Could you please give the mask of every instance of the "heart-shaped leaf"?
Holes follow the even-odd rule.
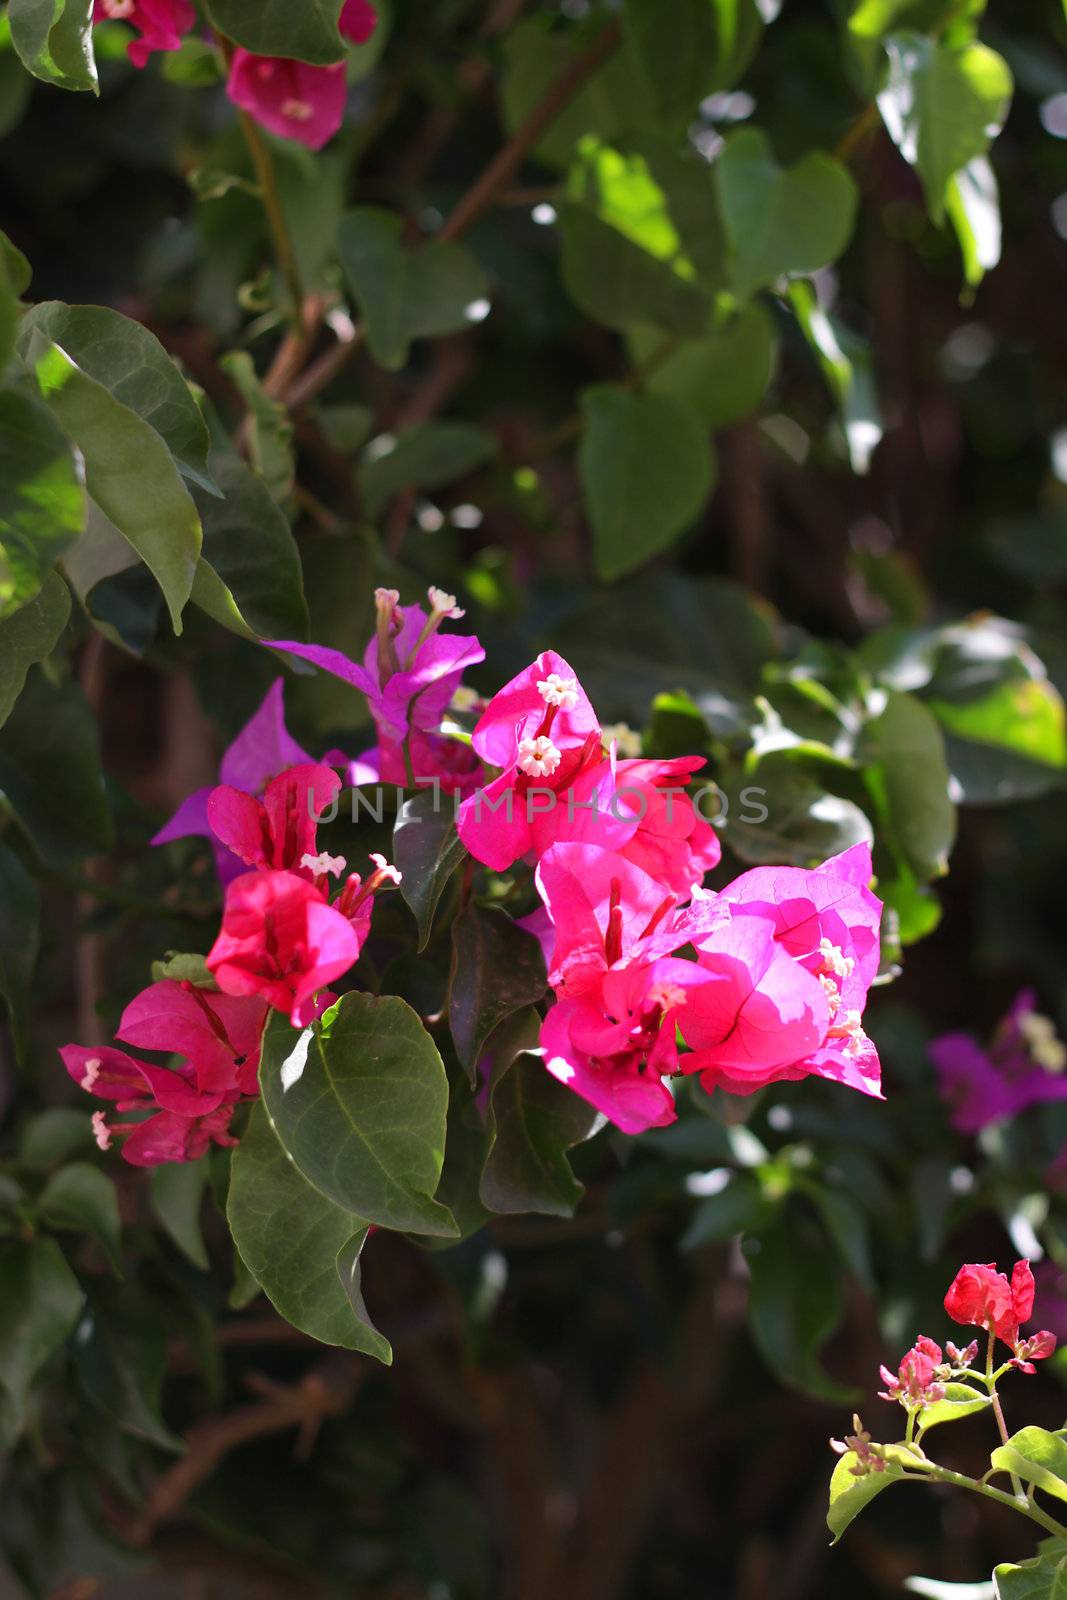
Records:
[[[208,0],[207,10],[217,29],[237,43],[257,55],[292,59],[319,65],[343,60],[346,46],[337,26],[341,8],[336,0],[299,0],[299,5],[287,0]]]
[[[7,13],[13,46],[26,67],[37,78],[65,89],[98,92],[98,82],[92,44],[93,0],[10,0]]]
[[[30,396],[12,389],[0,393],[0,619],[11,614],[39,593],[54,564],[82,533],[86,518],[85,495],[69,441],[44,405]]]
[[[470,903],[456,918],[452,928],[453,953],[449,995],[449,1021],[458,1057],[473,1079],[486,1039],[507,1017],[543,998],[547,985],[544,960],[538,940],[515,923],[502,908]]]

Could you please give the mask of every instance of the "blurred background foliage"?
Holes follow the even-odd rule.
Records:
[[[926,1051],[931,1036],[960,1026],[988,1036],[1022,984],[1067,1028],[1063,810],[1067,471],[1063,281],[1067,210],[1067,28],[1057,0],[632,1],[624,6],[394,0],[371,43],[351,53],[346,127],[322,155],[270,141],[312,333],[296,339],[249,158],[204,37],[135,72],[121,23],[96,28],[99,99],[32,81],[0,20],[3,309],[19,298],[43,308],[3,320],[6,517],[30,455],[52,472],[47,561],[28,576],[8,557],[0,625],[0,986],[9,1010],[0,1069],[0,1595],[337,1595],[412,1600],[700,1600],[896,1594],[909,1572],[973,1581],[1029,1544],[1001,1515],[938,1499],[880,1503],[831,1555],[823,1523],[829,1435],[920,1327],[941,1338],[940,1298],[960,1259],[1046,1258],[1039,1320],[1067,1319],[1067,1203],[1047,1175],[1067,1136],[1063,1106],[1037,1107],[971,1141],[951,1131]],[[323,1350],[279,1321],[234,1259],[221,1213],[226,1157],[144,1178],[97,1154],[54,1047],[104,1036],[163,951],[205,949],[218,899],[204,849],[146,843],[258,704],[277,667],[255,639],[303,634],[355,654],[367,636],[374,583],[455,588],[488,655],[475,683],[490,692],[549,643],[570,658],[606,721],[626,721],[653,754],[704,753],[725,801],[723,878],[754,862],[813,860],[870,837],[887,910],[885,980],[867,1013],[886,1065],[885,1105],[804,1083],[740,1104],[691,1102],[677,1125],[630,1141],[604,1134],[571,1154],[586,1198],[549,1197],[542,1216],[497,1216],[457,1248],[425,1252],[395,1234],[370,1240],[364,1261],[368,1304],[397,1351],[392,1371]],[[201,399],[209,437],[144,427],[137,504],[85,516],[66,437],[93,468],[87,421],[114,380],[99,328],[63,308],[105,305],[154,333]],[[143,506],[162,518],[157,433],[192,490],[204,540],[179,638],[167,617],[189,597],[163,556],[132,555]],[[331,679],[288,680],[289,725],[309,750],[359,739],[355,698]],[[96,382],[82,414],[44,412],[30,379],[51,338]],[[478,178],[575,64],[595,64],[488,194]],[[434,958],[394,971],[387,939],[365,982],[431,1008],[445,981]],[[1062,1364],[1027,1389],[1049,1427],[1062,1416]]]

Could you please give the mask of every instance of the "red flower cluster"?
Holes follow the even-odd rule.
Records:
[[[1033,1309],[1035,1289],[1033,1274],[1028,1260],[1020,1260],[1014,1265],[1011,1281],[992,1264],[965,1264],[959,1271],[945,1297],[945,1309],[955,1322],[985,1328],[1011,1348],[1015,1357],[1015,1365],[1025,1372],[1034,1372],[1032,1361],[1049,1357],[1056,1348],[1055,1336],[1047,1330],[1042,1330],[1025,1341],[1020,1340],[1020,1325],[1030,1319]]]
[[[923,1334],[902,1359],[896,1374],[891,1373],[884,1365],[879,1369],[887,1390],[879,1392],[879,1397],[891,1401],[897,1401],[909,1407],[918,1407],[944,1398],[945,1391],[942,1383],[936,1380],[943,1358],[941,1347]]]

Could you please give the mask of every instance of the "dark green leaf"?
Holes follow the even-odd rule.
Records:
[[[748,1320],[757,1345],[774,1375],[808,1394],[828,1400],[846,1401],[853,1396],[826,1375],[816,1359],[821,1348],[837,1326],[844,1308],[838,1270],[823,1245],[798,1227],[796,1213],[785,1210],[770,1229],[758,1236],[758,1250],[750,1257],[751,1276]]]
[[[56,420],[77,445],[84,458],[87,491],[153,572],[166,598],[175,633],[181,632],[181,613],[189,597],[200,551],[201,529],[197,510],[159,433],[111,395],[108,389],[80,369],[58,345],[50,344],[40,330],[32,330],[28,340],[28,358],[44,398]]]
[[[668,19],[659,0],[626,0],[623,13],[624,37],[636,69],[645,80],[660,118],[684,128],[692,117],[699,101],[713,91],[728,88],[739,78],[758,46],[763,24],[756,0],[676,0]]]
[[[67,438],[42,404],[18,391],[10,390],[0,393],[0,618],[5,618],[38,594],[56,561],[73,544],[85,525],[85,498],[78,470]]]
[[[56,1242],[46,1237],[0,1242],[0,1397],[6,1394],[16,1428],[20,1427],[33,1379],[74,1330],[83,1304],[83,1292]]]
[[[8,15],[12,41],[25,66],[37,78],[65,89],[98,92],[97,76],[92,44],[93,0],[10,0]]]
[[[942,735],[933,714],[913,696],[889,690],[883,711],[866,727],[864,738],[865,757],[872,765],[865,770],[865,779],[877,802],[888,837],[882,840],[897,849],[922,883],[945,872],[955,836],[955,808],[949,795],[949,778]]]
[[[360,468],[360,484],[368,512],[376,517],[391,497],[406,487],[429,489],[440,487],[468,474],[492,460],[497,451],[497,440],[483,429],[465,423],[431,422],[413,428],[401,435],[392,448],[363,462]]]
[[[712,299],[696,282],[680,274],[671,260],[658,257],[585,206],[571,203],[560,209],[563,281],[571,297],[581,309],[603,325],[623,330],[634,324],[646,324],[680,336],[699,337],[707,331],[712,317]]]
[[[96,723],[80,689],[72,682],[55,686],[38,667],[30,674],[25,688],[0,735],[0,791],[38,852],[47,865],[61,868],[109,848],[112,841],[111,815],[104,789]]]
[[[275,1015],[265,1035],[260,1071],[261,1090],[277,1137],[304,1177],[342,1209],[389,1228],[449,1236],[455,1229],[447,1210],[433,1199],[442,1168],[448,1095],[447,1081],[438,1050],[416,1015],[400,998],[352,992],[345,995],[314,1028],[299,1034]]]
[[[183,1442],[169,1429],[161,1414],[161,1396],[167,1368],[167,1328],[159,1304],[128,1280],[120,1286],[98,1282],[92,1287],[86,1322],[80,1330],[74,1352],[81,1381],[90,1400],[111,1422],[126,1432],[168,1450],[181,1451]]]
[[[585,426],[580,454],[581,471],[593,533],[595,561],[600,576],[609,580],[625,575],[668,547],[699,513],[713,487],[715,466],[711,443],[701,425],[684,406],[661,395],[637,395],[606,385],[586,389],[581,397]]]
[[[403,245],[403,219],[397,214],[376,207],[361,207],[346,214],[341,221],[338,238],[341,260],[349,285],[366,323],[369,348],[379,364],[393,371],[406,365],[412,340],[462,330],[479,319],[479,302],[485,300],[489,285],[475,259],[461,245],[433,241],[416,250]]]
[[[211,1266],[201,1229],[200,1220],[203,1198],[208,1179],[208,1167],[205,1161],[187,1162],[168,1162],[152,1169],[149,1178],[149,1195],[152,1209],[164,1230],[193,1265],[206,1272]]]
[[[858,200],[856,185],[843,164],[821,152],[812,152],[787,169],[777,165],[767,135],[757,128],[746,128],[731,135],[713,169],[731,253],[731,281],[742,297],[787,275],[808,275],[836,260],[851,238]]]
[[[63,349],[78,368],[159,433],[180,470],[193,481],[212,489],[208,466],[209,436],[202,414],[178,368],[154,335],[139,323],[105,307],[48,301],[33,307],[24,320],[22,338],[27,341],[34,329]]]
[[[473,1081],[488,1036],[508,1017],[544,998],[547,985],[544,960],[538,940],[517,925],[501,907],[483,906],[472,900],[458,915],[452,925],[453,952],[449,994],[449,1022],[458,1057]]]
[[[195,496],[203,521],[203,546],[192,589],[192,600],[217,621],[246,638],[306,638],[308,619],[299,553],[288,521],[263,482],[234,455],[214,451],[210,458],[210,470],[224,497],[219,499],[198,490]]]
[[[245,1134],[233,1156],[227,1215],[241,1259],[283,1317],[321,1342],[362,1351],[388,1364],[391,1360],[390,1344],[371,1325],[361,1299],[357,1272],[358,1254],[368,1231],[366,1222],[331,1201],[302,1177],[274,1134],[264,1104],[255,1104]]]
[[[856,843],[873,841],[873,828],[864,811],[852,801],[827,791],[826,772],[814,773],[789,750],[769,753],[739,773],[723,773],[721,784],[725,799],[723,836],[742,859],[753,864],[784,863],[811,866]]]
[[[393,835],[393,861],[402,873],[401,893],[415,915],[418,927],[418,950],[424,950],[429,941],[435,912],[450,879],[466,856],[466,850],[457,836],[451,804],[429,791],[404,801],[399,813]]]
[[[770,1219],[772,1209],[755,1177],[748,1173],[732,1173],[720,1190],[700,1200],[693,1212],[680,1242],[680,1248],[687,1251],[728,1240],[742,1233],[758,1229]]]
[[[26,1011],[39,943],[40,896],[35,884],[16,855],[4,845],[0,845],[0,994],[7,1004],[16,1055],[22,1060],[24,1054]]]
[[[659,394],[684,404],[709,430],[724,427],[755,411],[771,379],[776,346],[770,317],[757,301],[744,307],[706,337],[679,342],[664,359],[655,359],[663,339],[651,329],[632,328],[629,341],[633,361],[639,366],[648,361],[653,362],[643,386],[653,394]]]
[[[117,1195],[113,1183],[100,1169],[86,1162],[76,1162],[61,1168],[51,1177],[36,1202],[36,1211],[45,1223],[56,1229],[88,1232],[101,1244],[116,1270],[121,1270],[121,1227]]]
[[[302,0],[296,7],[287,0],[208,0],[207,8],[211,19],[220,32],[256,55],[287,58],[322,65],[343,60],[345,53],[345,43],[338,28],[340,9],[335,0]]]
[[[61,1164],[71,1156],[91,1149],[94,1144],[91,1121],[91,1110],[87,1107],[79,1111],[70,1107],[54,1107],[41,1112],[28,1121],[21,1131],[18,1147],[18,1159],[20,1163],[35,1170],[48,1171]]]

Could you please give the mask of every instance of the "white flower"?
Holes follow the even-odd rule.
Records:
[[[104,1111],[98,1111],[92,1114],[92,1125],[94,1137],[98,1148],[104,1151],[109,1150],[111,1143],[111,1133],[106,1124]]]
[[[306,853],[301,858],[301,866],[311,871],[317,876],[333,875],[339,877],[346,865],[346,858],[342,856],[332,856],[324,851],[317,855]]]
[[[87,1091],[91,1092],[99,1076],[102,1065],[101,1058],[93,1057],[86,1060],[81,1087]]]
[[[385,857],[378,853],[372,852],[369,857],[376,868],[375,877],[381,882],[388,881],[398,885],[402,882],[402,874],[396,866],[388,863]]]
[[[428,590],[428,599],[433,612],[440,616],[458,620],[465,615],[464,609],[458,606],[456,597],[434,586],[430,586]]]
[[[573,709],[578,701],[578,687],[576,678],[565,678],[553,671],[546,679],[537,681],[537,689],[546,704],[562,709]]]
[[[518,749],[517,766],[527,775],[535,777],[551,776],[557,769],[561,760],[561,753],[548,737],[542,735],[535,738],[525,738],[521,740]]]

